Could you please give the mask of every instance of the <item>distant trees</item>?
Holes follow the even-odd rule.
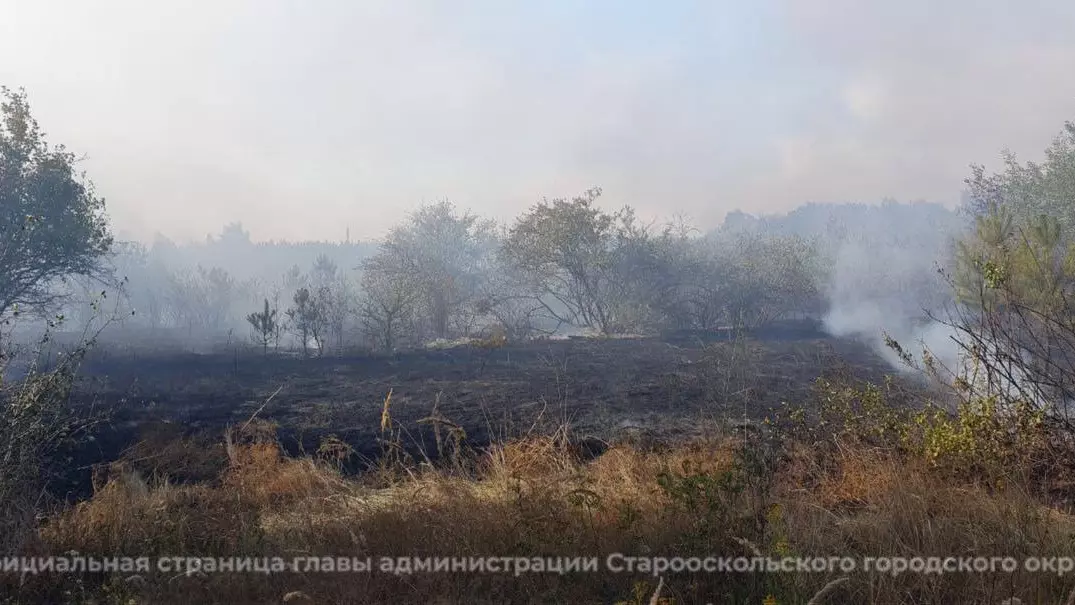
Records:
[[[730,321],[728,309],[735,284],[732,279],[733,267],[719,256],[715,246],[708,240],[689,236],[687,232],[666,230],[656,247],[654,276],[656,281],[651,302],[652,307],[659,317],[659,322],[668,328],[710,330],[729,325]]]
[[[648,233],[636,220],[630,207],[610,214],[595,205],[602,192],[598,187],[570,200],[559,199],[539,203],[517,220],[510,230],[501,250],[507,266],[520,274],[529,287],[533,300],[540,304],[546,316],[560,324],[593,327],[604,333],[627,329],[632,322],[632,305],[637,301],[626,295],[637,283],[632,272],[635,255],[642,254]]]
[[[659,327],[710,329],[722,326],[755,327],[780,317],[820,315],[822,303],[823,264],[816,246],[801,237],[743,231],[704,237],[693,236],[689,227],[680,223],[656,232],[639,223],[630,207],[609,213],[596,206],[601,190],[593,189],[571,200],[562,199],[539,203],[515,223],[501,249],[509,267],[524,279],[545,314],[560,323],[597,328],[600,332],[649,331]]]
[[[218,267],[207,269],[199,265],[193,270],[178,270],[169,275],[168,300],[168,309],[174,326],[186,328],[191,335],[195,332],[210,333],[226,330],[231,324],[234,303],[241,297],[240,286],[232,275]]]
[[[326,332],[325,339],[334,341],[337,351],[343,348],[347,330],[348,320],[356,311],[355,300],[356,296],[351,283],[338,268],[337,264],[325,255],[319,255],[311,271],[310,279],[318,305],[323,312]]]
[[[149,251],[150,260],[170,268],[191,267],[198,265],[219,267],[241,280],[256,278],[267,280],[278,278],[281,272],[295,265],[302,270],[309,270],[316,264],[319,257],[329,258],[338,265],[352,267],[376,251],[377,245],[371,242],[307,241],[302,242],[274,241],[259,242],[251,241],[249,232],[239,223],[231,223],[224,226],[218,235],[198,241],[177,243],[159,236]]]
[[[748,328],[755,328],[779,318],[808,316],[819,317],[823,309],[822,285],[825,277],[818,250],[811,242],[796,236],[752,234],[738,234],[726,243],[721,257],[728,266],[729,274],[726,278],[728,299],[727,306],[727,321],[732,325]]]
[[[387,351],[394,351],[406,336],[413,335],[420,296],[420,286],[397,264],[400,259],[388,254],[381,253],[368,260],[363,266],[362,293],[359,305],[359,316],[367,336],[375,347]]]
[[[24,93],[0,87],[0,268],[0,318],[19,304],[38,311],[57,302],[60,292],[55,286],[57,281],[69,276],[98,274],[102,268],[101,262],[113,244],[102,199],[96,196],[91,185],[75,168],[76,158],[62,146],[50,146],[32,115]]]
[[[992,208],[1002,209],[1020,223],[1044,215],[1054,219],[1063,233],[1069,235],[1075,232],[1075,123],[1067,122],[1045,153],[1045,162],[1040,164],[1032,162],[1021,164],[1012,152],[1003,153],[1004,172],[989,174],[982,165],[972,165],[972,175],[966,180],[968,187],[967,208],[975,217],[989,214]]]
[[[414,346],[433,339],[476,336],[497,330],[516,340],[570,326],[605,333],[651,333],[668,328],[713,329],[728,326],[753,327],[784,317],[820,317],[833,297],[829,272],[834,266],[833,250],[802,234],[828,228],[824,218],[836,210],[812,205],[782,224],[774,218],[735,214],[724,228],[704,235],[681,222],[658,230],[639,221],[630,206],[611,211],[600,206],[601,190],[595,188],[573,198],[541,201],[503,228],[443,201],[422,207],[388,233],[371,257],[356,258],[357,280],[341,269],[335,248],[291,246],[304,253],[321,250],[310,265],[293,265],[282,274],[258,273],[260,279],[242,279],[218,265],[187,264],[178,245],[158,240],[151,249],[126,245],[116,267],[136,278],[128,302],[142,314],[131,321],[160,328],[181,328],[205,344],[204,336],[252,328],[255,341],[266,351],[269,343],[301,345],[304,351],[344,350],[349,345],[388,350]],[[200,254],[246,255],[274,247],[254,243],[237,222],[199,246]],[[904,275],[882,265],[884,277],[851,286],[884,294],[904,287]],[[263,311],[248,313],[265,303],[278,314],[268,323]],[[874,209],[836,206],[850,216]],[[855,229],[842,229],[841,241],[855,237]],[[882,214],[903,211],[901,207],[883,208]]]
[[[736,231],[700,237],[691,236],[689,229],[680,225],[666,228],[662,233],[638,240],[634,247],[636,251],[624,272],[624,284],[634,284],[633,296],[647,315],[649,327],[662,326],[668,328],[709,330],[721,327],[755,328],[780,318],[819,317],[824,306],[821,288],[826,278],[818,247],[805,238],[752,231]]]
[[[423,207],[390,232],[374,254],[360,262],[358,279],[352,280],[327,253],[318,255],[308,268],[293,265],[275,280],[240,280],[219,266],[170,267],[162,260],[176,248],[155,243],[153,252],[130,246],[122,266],[147,284],[164,274],[163,295],[134,290],[148,325],[182,328],[198,338],[246,327],[265,351],[270,341],[280,346],[290,333],[306,354],[344,349],[349,345],[394,350],[439,338],[452,339],[501,331],[512,339],[523,339],[569,326],[605,333],[653,333],[667,328],[712,329],[730,326],[754,328],[779,318],[820,317],[833,297],[830,272],[836,267],[831,248],[769,219],[742,215],[725,228],[704,235],[681,222],[658,230],[641,223],[629,206],[611,212],[597,205],[602,191],[594,188],[574,198],[542,201],[504,228],[443,202]],[[903,274],[883,265],[861,273],[867,281],[850,285],[859,292],[876,290],[880,297],[906,286]],[[254,245],[238,224],[232,224],[211,245],[244,249]],[[801,217],[807,229],[827,226],[815,208]],[[265,310],[248,314],[251,304],[265,306],[279,314],[263,324]],[[857,232],[844,229],[841,242],[849,241]]]
[[[324,353],[324,340],[327,323],[325,311],[322,303],[317,297],[313,296],[308,288],[303,287],[295,292],[293,298],[293,305],[287,309],[285,313],[288,319],[291,332],[300,340],[304,356],[308,356],[309,352],[308,346],[312,338],[318,349],[319,353]]]
[[[489,269],[487,279],[483,280],[480,294],[474,308],[475,313],[484,319],[490,328],[502,329],[506,339],[515,341],[528,339],[535,335],[552,333],[557,326],[549,324],[542,305],[534,296],[524,277],[519,275],[498,255]]]
[[[375,292],[368,292],[363,314],[367,323],[377,326],[383,343],[387,325],[396,325],[406,306],[413,311],[414,327],[420,337],[427,334],[434,338],[450,338],[456,335],[467,335],[472,328],[475,317],[474,306],[479,296],[491,255],[495,250],[493,224],[469,213],[459,211],[448,201],[421,207],[403,224],[392,229],[374,257],[367,261],[365,269],[371,276],[366,283]],[[405,293],[400,291],[404,287],[411,291]]]
[[[729,326],[752,328],[783,317],[821,317],[836,294],[830,274],[844,259],[806,234],[822,232],[842,245],[856,237],[857,231],[831,219],[838,211],[850,217],[899,214],[905,207],[809,206],[780,219],[732,213],[724,228],[704,235],[681,223],[657,230],[639,220],[629,206],[611,211],[600,206],[602,190],[593,188],[573,198],[546,200],[534,205],[508,225],[499,226],[445,202],[423,206],[390,231],[371,256],[368,248],[346,244],[255,244],[239,223],[229,224],[219,236],[185,248],[160,240],[151,249],[125,245],[121,267],[136,278],[129,301],[143,326],[185,329],[192,337],[252,328],[255,341],[266,351],[270,342],[323,352],[353,345],[389,350],[417,345],[432,339],[453,339],[502,330],[511,339],[522,339],[564,327],[587,328],[603,333],[651,333],[667,328],[712,329]],[[920,288],[885,259],[844,290],[885,296],[906,286]],[[282,273],[275,263],[286,248],[307,259]],[[982,174],[980,191],[1015,191],[1014,187]],[[257,268],[257,281],[224,268],[239,265]],[[354,253],[355,278],[340,268],[349,250]],[[1024,181],[1050,180],[1054,167],[1033,178],[1017,172]],[[219,254],[221,265],[189,261]],[[1062,179],[1058,178],[1045,189],[1058,192]]]
[[[116,242],[109,259],[112,265],[110,271],[126,285],[121,294],[130,310],[134,312],[138,323],[150,328],[160,328],[166,321],[167,304],[166,285],[168,272],[161,264],[153,262],[146,247],[136,242]]]
[[[322,255],[307,272],[293,265],[278,278],[266,280],[250,278],[241,281],[220,267],[178,267],[162,271],[158,260],[157,271],[150,271],[148,266],[135,268],[139,280],[131,290],[130,303],[136,307],[145,306],[149,311],[138,325],[145,327],[179,328],[199,346],[209,344],[214,335],[229,334],[236,330],[252,329],[254,341],[266,350],[268,341],[278,348],[288,341],[288,335],[294,336],[296,345],[304,342],[307,355],[312,345],[321,354],[331,347],[341,351],[348,343],[349,330],[355,327],[358,295],[355,284],[328,256]],[[249,313],[251,303],[263,307],[267,302],[272,321],[261,311]],[[133,256],[126,265],[136,264]]]
[[[844,260],[802,233],[824,229],[843,244],[855,237],[855,229],[825,221],[831,210],[814,204],[789,215],[784,222],[732,213],[722,231],[704,236],[678,226],[657,231],[639,221],[629,206],[611,212],[599,206],[602,191],[595,187],[574,198],[541,201],[503,229],[446,201],[424,206],[390,231],[371,256],[371,245],[317,243],[297,244],[254,243],[240,223],[228,224],[219,236],[185,248],[163,240],[150,249],[124,245],[116,269],[135,278],[129,300],[143,326],[183,328],[192,335],[217,333],[250,326],[264,351],[285,332],[293,333],[308,355],[310,346],[344,348],[351,336],[364,336],[367,345],[389,350],[433,339],[476,335],[497,326],[512,338],[524,338],[564,326],[591,328],[603,333],[650,332],[668,327],[714,328],[731,325],[753,327],[780,317],[820,316],[835,296],[830,271]],[[25,95],[3,90],[0,97],[0,318],[16,304],[43,308],[64,294],[56,283],[66,277],[100,274],[113,243],[104,215],[104,203],[74,169],[75,158],[61,147],[49,147],[29,111]],[[1066,304],[1068,278],[1056,272],[1068,265],[1066,246],[1075,229],[1075,125],[1068,124],[1041,165],[1021,165],[1009,156],[1004,174],[988,175],[978,166],[969,181],[972,210],[984,217],[975,243],[967,240],[961,277],[968,292],[980,287],[987,272],[1020,292],[1025,303],[1052,309]],[[871,267],[847,291],[869,290],[881,297],[907,287],[934,293],[899,267]],[[885,221],[904,210],[891,204],[877,211],[861,206],[840,207],[850,216],[873,213]],[[358,280],[339,268],[349,258],[362,268]],[[258,266],[258,280],[231,269]],[[301,261],[280,277],[284,258]],[[920,243],[911,239],[899,245],[913,249]],[[261,299],[265,310],[247,314]],[[1053,222],[1037,219],[1044,212]]]

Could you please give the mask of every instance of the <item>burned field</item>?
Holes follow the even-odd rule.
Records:
[[[472,447],[567,425],[575,439],[594,448],[623,439],[669,442],[699,435],[707,422],[757,423],[785,403],[807,402],[815,378],[836,372],[849,372],[862,379],[879,379],[888,368],[868,347],[856,342],[815,335],[791,333],[712,341],[684,334],[661,338],[540,340],[498,347],[464,346],[391,355],[302,358],[243,351],[226,354],[134,354],[102,349],[86,362],[74,400],[108,410],[108,419],[74,456],[82,469],[124,458],[144,472],[162,474],[179,481],[211,476],[226,459],[222,443],[226,427],[256,425],[273,431],[287,452],[313,454],[327,439],[352,451],[347,465],[357,469],[383,454],[385,437],[392,437],[411,455],[437,457],[434,424]],[[172,444],[182,440],[198,446],[182,448],[182,458],[200,450],[199,460],[169,460]],[[80,492],[88,488],[86,472],[71,474],[68,492]],[[382,418],[389,393],[388,418]]]

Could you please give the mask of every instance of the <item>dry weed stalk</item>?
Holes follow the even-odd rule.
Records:
[[[842,577],[833,580],[828,583],[808,601],[807,605],[821,605],[825,598],[841,585],[849,581],[849,577]]]
[[[649,601],[649,605],[660,605],[660,595],[662,590],[664,586],[664,577],[660,576],[658,584],[654,592]]]
[[[380,430],[383,435],[388,430],[391,425],[390,407],[393,390],[390,389],[384,400],[382,410],[380,422]]]

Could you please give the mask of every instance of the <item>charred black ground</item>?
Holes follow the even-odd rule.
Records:
[[[878,379],[889,369],[866,345],[801,329],[763,332],[729,340],[727,334],[682,332],[654,338],[540,340],[491,348],[470,345],[397,354],[312,358],[266,355],[250,351],[210,354],[159,354],[98,350],[87,362],[74,397],[81,405],[95,405],[111,411],[108,422],[98,428],[95,440],[83,444],[63,482],[70,497],[89,491],[92,466],[125,457],[145,473],[161,472],[178,481],[205,478],[219,469],[187,463],[179,476],[161,464],[155,446],[186,436],[212,450],[219,449],[221,465],[226,458],[221,445],[226,427],[245,423],[252,417],[275,424],[283,447],[292,452],[314,453],[325,438],[334,436],[355,449],[349,465],[358,469],[383,453],[381,421],[385,397],[392,392],[389,413],[411,455],[436,457],[437,450],[428,418],[434,412],[463,430],[466,444],[475,447],[535,430],[544,431],[566,424],[580,442],[600,450],[601,444],[627,438],[667,442],[695,436],[704,429],[698,420],[758,422],[786,402],[798,405],[808,399],[815,378],[851,367],[857,377]]]

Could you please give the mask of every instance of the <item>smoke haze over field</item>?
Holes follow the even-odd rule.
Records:
[[[31,0],[0,0],[0,84],[26,88],[39,120],[54,140],[87,157],[82,164],[106,197],[118,234],[149,242],[157,231],[175,239],[198,239],[240,219],[256,241],[322,239],[376,239],[421,203],[447,198],[484,216],[509,219],[543,196],[572,195],[595,183],[604,187],[611,202],[632,204],[644,218],[683,213],[711,228],[736,207],[752,213],[787,211],[804,201],[923,199],[956,204],[969,161],[990,162],[1005,145],[1032,160],[1071,112],[1075,91],[1075,3],[1059,0],[1015,4],[1006,0],[866,3],[845,0],[693,3],[605,2],[496,3],[348,2],[295,3],[283,0],[168,3],[113,0],[89,3]]]
[[[897,368],[903,366],[897,354],[884,343],[884,335],[888,335],[918,359],[924,347],[946,368],[956,368],[958,363],[958,348],[951,338],[955,332],[932,318],[945,320],[952,307],[952,289],[944,275],[950,275],[954,239],[966,233],[964,219],[954,213],[946,213],[935,207],[887,204],[875,212],[859,214],[860,220],[847,225],[854,237],[837,244],[828,294],[829,306],[824,321],[826,330],[837,336],[854,336],[870,342],[878,352]]]
[[[947,368],[957,368],[957,347],[950,337],[955,332],[930,317],[945,320],[952,307],[952,289],[945,276],[950,274],[954,240],[966,234],[968,218],[937,204],[918,203],[908,204],[887,200],[878,205],[806,204],[787,214],[758,218],[739,213],[730,216],[726,227],[775,234],[785,234],[808,238],[819,243],[828,275],[820,285],[825,303],[823,326],[826,331],[836,336],[857,338],[867,342],[894,367],[903,369],[904,365],[884,341],[885,333],[918,359],[924,347]]]

